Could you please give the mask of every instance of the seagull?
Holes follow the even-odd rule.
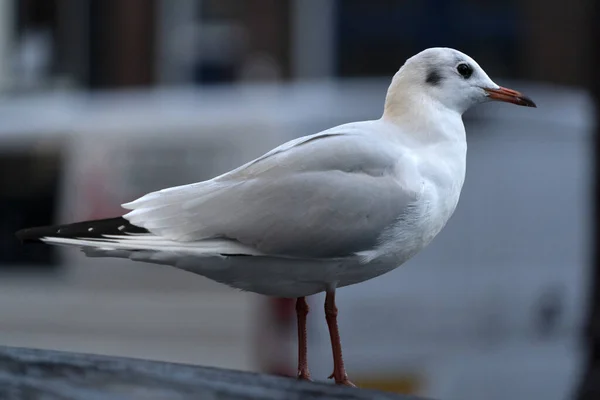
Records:
[[[494,100],[535,108],[533,101],[519,92],[496,85],[471,57],[452,48],[429,48],[409,58],[393,77],[387,92],[382,116],[375,120],[348,123],[290,141],[239,167],[209,180],[155,191],[123,205],[128,212],[120,217],[20,230],[16,236],[23,242],[39,242],[80,247],[88,257],[114,257],[173,266],[239,289],[275,297],[296,299],[298,334],[298,379],[311,380],[307,357],[307,296],[326,292],[324,307],[332,345],[333,371],[330,377],[338,384],[353,386],[346,373],[337,321],[336,289],[375,278],[400,266],[428,245],[446,224],[457,206],[465,178],[467,142],[462,114],[474,105]]]

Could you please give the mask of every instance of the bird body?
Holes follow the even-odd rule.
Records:
[[[124,206],[133,210],[123,217],[132,224],[147,229],[149,233],[100,236],[102,231],[93,230],[83,237],[59,237],[58,228],[42,240],[49,243],[81,246],[88,255],[129,258],[138,261],[166,264],[199,274],[239,289],[277,297],[300,297],[368,280],[398,267],[428,244],[443,227],[456,207],[464,179],[466,147],[462,122],[458,128],[464,135],[442,141],[409,140],[395,122],[382,119],[347,124],[289,142],[238,169],[208,181],[152,193]],[[251,197],[263,199],[255,205],[260,208],[264,201],[282,205],[257,212],[247,201]],[[302,179],[310,191],[297,194],[288,187],[299,184],[294,179]],[[237,221],[243,222],[249,231],[227,231]],[[203,226],[188,223],[197,215],[201,218],[208,213]],[[354,232],[345,232],[348,218],[357,226]],[[316,211],[310,197],[320,196]],[[258,229],[264,232],[260,242],[254,238]],[[298,158],[311,161],[297,163]],[[328,189],[320,194],[319,187]]]
[[[467,142],[461,114],[473,105],[494,99],[535,108],[534,103],[520,93],[496,85],[472,58],[453,49],[431,48],[411,57],[394,76],[387,93],[383,115],[377,120],[349,123],[287,142],[245,165],[207,181],[160,190],[123,205],[130,212],[118,218],[23,230],[17,234],[22,240],[81,247],[88,256],[128,258],[137,261],[164,264],[190,271],[239,289],[271,296],[298,298],[299,336],[300,340],[299,377],[307,379],[305,318],[309,309],[303,297],[323,291],[327,292],[325,306],[334,352],[334,376],[337,383],[349,384],[343,365],[336,319],[335,292],[337,288],[369,280],[397,268],[428,245],[443,228],[456,209],[465,178]]]

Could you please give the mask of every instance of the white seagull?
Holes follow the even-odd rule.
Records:
[[[21,230],[16,235],[24,242],[39,241],[51,244],[80,246],[88,256],[128,258],[137,261],[169,265],[202,275],[232,287],[265,295],[297,299],[298,337],[298,379],[310,379],[307,360],[306,317],[309,310],[304,296],[326,291],[325,310],[333,351],[333,377],[337,384],[353,385],[346,375],[337,323],[335,289],[371,279],[395,269],[428,245],[449,220],[457,205],[465,177],[467,146],[462,114],[472,106],[492,99],[535,108],[533,101],[516,91],[497,86],[471,57],[451,48],[430,48],[408,59],[393,78],[387,92],[383,114],[379,119],[345,124],[288,142],[236,169],[206,181],[155,191],[122,206],[130,211],[122,217]]]

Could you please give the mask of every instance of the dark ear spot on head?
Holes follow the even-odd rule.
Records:
[[[426,83],[433,85],[439,85],[442,80],[443,79],[441,75],[437,70],[433,69],[428,71],[426,78]]]

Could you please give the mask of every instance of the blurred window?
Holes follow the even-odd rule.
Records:
[[[19,90],[30,90],[48,86],[53,78],[57,73],[58,64],[57,43],[58,21],[58,0],[20,0],[14,1],[16,18],[15,31],[15,41],[13,62],[14,84]]]
[[[59,191],[60,159],[59,153],[55,151],[34,151],[30,148],[25,151],[18,151],[8,148],[2,148],[0,155],[0,185],[0,269],[4,269],[16,267],[20,269],[25,266],[36,267],[52,267],[57,265],[58,261],[55,246],[38,245],[22,246],[14,235],[17,230],[28,227],[52,224],[54,220]]]
[[[428,47],[454,47],[472,56],[492,75],[518,79],[520,48],[518,40],[520,27],[516,0],[494,0],[483,2],[472,0],[409,0],[405,1],[383,0],[368,2],[360,0],[337,0],[337,33],[338,43],[337,74],[342,77],[383,75],[388,76],[393,73],[404,63],[405,59]]]

